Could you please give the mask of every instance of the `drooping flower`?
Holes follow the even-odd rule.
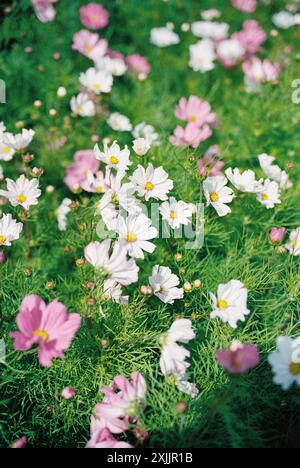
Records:
[[[91,438],[87,444],[85,448],[90,449],[118,449],[133,448],[133,446],[128,443],[122,441],[118,441],[113,435],[107,427],[102,429],[91,432]]]
[[[113,130],[118,131],[124,132],[128,131],[132,131],[132,125],[128,117],[117,112],[115,112],[111,114],[107,120],[107,123]]]
[[[120,147],[115,140],[109,147],[105,142],[103,152],[100,150],[98,145],[95,146],[94,151],[95,158],[100,161],[106,164],[108,168],[114,169],[119,172],[124,173],[128,170],[128,168],[132,163],[130,160],[130,152],[127,145],[121,151]]]
[[[73,39],[72,49],[77,51],[84,55],[92,60],[96,61],[103,57],[107,51],[108,44],[105,39],[100,39],[99,35],[83,29],[80,31],[74,34]]]
[[[109,15],[106,9],[102,7],[102,5],[95,3],[88,3],[90,4],[80,7],[80,19],[83,25],[88,28],[93,30],[105,28],[108,24],[109,20]]]
[[[117,226],[117,232],[120,240],[126,247],[126,248],[130,257],[144,259],[144,252],[153,253],[156,247],[150,240],[154,239],[158,236],[158,232],[156,228],[152,226],[152,221],[144,213],[138,213],[140,214],[130,215],[125,219],[121,216],[119,216]]]
[[[66,387],[62,390],[61,394],[62,398],[66,399],[64,400],[69,400],[75,397],[76,393],[75,389],[72,387]]]
[[[70,104],[72,112],[76,115],[78,115],[82,117],[91,117],[95,116],[96,112],[96,108],[94,103],[87,94],[83,93],[79,93],[76,97],[72,97]]]
[[[152,276],[150,276],[149,281],[153,291],[154,295],[157,297],[163,302],[167,304],[174,304],[175,300],[183,299],[184,293],[183,288],[178,288],[180,283],[179,279],[176,275],[172,273],[171,269],[167,267],[157,265],[153,267]]]
[[[151,146],[148,141],[144,138],[138,138],[133,141],[133,148],[134,152],[139,156],[143,156],[146,155],[149,150],[150,150]]]
[[[236,340],[232,344],[229,349],[221,350],[216,351],[216,357],[218,364],[224,368],[232,374],[239,374],[244,373],[252,369],[258,365],[260,361],[259,352],[257,346],[250,344],[243,344]]]
[[[127,260],[127,249],[122,243],[118,242],[114,246],[112,254],[110,256],[111,240],[107,239],[102,242],[91,242],[84,250],[85,257],[88,262],[107,277],[114,280],[123,286],[127,286],[138,281],[138,276],[139,268],[133,259]]]
[[[252,13],[256,10],[257,4],[256,0],[231,0],[232,6],[241,11],[248,13]]]
[[[147,58],[142,56],[138,54],[132,54],[126,57],[126,62],[128,66],[129,70],[139,75],[140,74],[147,76],[150,72],[151,70],[151,66],[148,61]]]
[[[300,386],[300,338],[294,339],[287,337],[282,336],[277,339],[277,349],[269,354],[268,360],[272,368],[274,376],[273,380],[275,384],[280,385],[285,391],[291,388],[293,384]]]
[[[277,182],[266,179],[263,184],[260,191],[257,194],[257,200],[268,209],[270,209],[274,208],[276,204],[280,204],[281,203],[280,194],[280,188]]]
[[[169,191],[173,189],[173,181],[170,180],[168,175],[162,167],[156,168],[150,163],[146,169],[140,165],[138,167],[130,178],[130,179],[135,186],[137,191],[140,196],[145,197],[146,202],[147,201],[152,198],[163,201],[167,200]]]
[[[271,242],[276,244],[281,243],[284,237],[286,232],[286,228],[282,227],[281,228],[273,227],[269,233],[269,238]]]
[[[14,340],[14,349],[21,351],[25,351],[31,349],[33,345],[38,345],[39,349],[39,363],[44,367],[51,367],[53,358],[64,359],[64,352],[68,349],[80,326],[81,322],[81,318],[79,314],[68,314],[67,309],[64,305],[56,300],[51,303],[47,306],[41,298],[35,295],[28,295],[23,301],[21,305],[20,312],[17,317],[17,324],[20,331],[9,333]]]
[[[262,190],[262,184],[263,180],[257,181],[254,171],[250,170],[246,170],[242,174],[238,168],[233,169],[229,167],[225,172],[226,176],[229,180],[239,191],[249,193],[256,193]]]
[[[3,145],[8,147],[16,151],[21,151],[25,149],[32,141],[35,134],[36,133],[32,130],[24,129],[23,128],[22,133],[14,135],[15,134],[9,133],[5,133],[1,136],[2,140]]]
[[[70,205],[72,204],[72,200],[68,199],[70,198],[65,198],[60,205],[56,211],[56,214],[58,222],[58,229],[61,231],[66,231],[67,227],[67,216],[71,211]]]
[[[183,97],[179,100],[179,104],[177,106],[175,112],[176,117],[182,120],[196,124],[199,128],[206,124],[212,126],[216,125],[216,115],[211,111],[211,107],[209,103],[196,96],[191,96],[187,99]]]
[[[214,42],[210,39],[204,39],[190,46],[189,49],[190,56],[189,65],[195,72],[200,71],[198,72],[204,73],[211,70],[215,68],[215,64],[214,62],[216,58],[215,47]]]
[[[232,280],[226,284],[220,284],[216,296],[212,293],[209,294],[213,302],[214,311],[210,315],[211,319],[220,318],[224,323],[228,323],[233,329],[237,328],[237,322],[240,321],[245,322],[245,316],[250,315],[250,311],[247,307],[247,302],[248,292],[243,283],[237,280]]]
[[[263,171],[269,179],[276,181],[279,185],[281,189],[288,189],[292,187],[292,183],[289,179],[289,177],[286,171],[282,170],[278,165],[274,164],[275,158],[264,153],[258,156],[260,165]]]
[[[169,200],[161,204],[160,208],[160,212],[162,216],[163,220],[167,221],[169,225],[170,225],[172,229],[177,229],[182,225],[186,226],[191,223],[192,213],[191,206],[183,201],[182,200],[178,201],[172,196]]]
[[[189,122],[185,128],[178,126],[175,128],[174,133],[170,138],[170,142],[176,146],[184,146],[182,147],[190,146],[193,148],[197,148],[202,142],[208,139],[212,135],[212,131],[209,125],[205,124],[201,129],[193,122]]]
[[[15,182],[10,179],[6,179],[7,186],[7,190],[0,190],[0,196],[6,197],[10,201],[11,205],[15,207],[19,205],[23,207],[27,211],[29,211],[30,207],[38,204],[38,199],[42,193],[39,188],[39,183],[38,179],[34,179],[30,180],[25,177],[25,175],[21,175]]]
[[[99,71],[95,68],[89,68],[85,73],[81,73],[79,80],[82,85],[90,91],[98,95],[102,93],[110,93],[112,88],[113,82],[113,78],[111,74],[105,71]]]
[[[161,27],[159,28],[152,28],[150,32],[150,43],[157,46],[158,47],[165,47],[178,44],[180,40],[179,36],[173,31],[172,31],[166,27]]]
[[[22,223],[18,223],[17,221],[13,219],[11,214],[3,214],[2,218],[0,218],[0,246],[11,246],[12,242],[19,239],[21,233],[23,228],[23,224]]]
[[[289,251],[291,255],[296,256],[300,256],[300,227],[291,232],[289,241],[285,246],[285,248]]]
[[[226,204],[231,203],[234,197],[233,191],[226,185],[228,181],[226,177],[222,176],[216,176],[214,177],[208,177],[203,183],[203,188],[205,196],[207,201],[207,205],[211,205],[216,211],[218,215],[222,217],[225,216],[231,212],[231,209]]]

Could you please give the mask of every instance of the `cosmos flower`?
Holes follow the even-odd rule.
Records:
[[[108,209],[116,211],[116,218],[120,208],[131,214],[135,214],[141,211],[138,201],[135,197],[134,194],[136,190],[135,184],[130,182],[126,183],[123,183],[124,172],[118,172],[115,176],[108,172],[105,178],[105,182],[107,186],[106,191],[98,206],[97,212],[103,215],[103,211]]]
[[[173,31],[165,27],[160,27],[162,28],[155,28],[151,29],[150,34],[150,43],[157,46],[158,47],[165,47],[178,44],[180,40],[179,36]]]
[[[286,232],[286,228],[282,227],[282,228],[273,227],[269,233],[269,238],[271,242],[276,244],[281,243],[284,237]]]
[[[208,177],[203,183],[203,188],[205,196],[207,201],[207,205],[211,205],[216,210],[217,214],[221,217],[225,216],[231,212],[231,209],[226,204],[231,203],[234,197],[233,191],[226,185],[228,181],[225,176],[216,176],[214,177]]]
[[[19,239],[21,233],[23,228],[23,224],[22,223],[18,223],[17,221],[13,219],[11,214],[3,214],[2,218],[0,218],[0,246],[11,246],[12,242]]]
[[[124,132],[128,131],[132,131],[132,125],[128,117],[117,112],[110,114],[109,118],[107,119],[107,123],[113,130],[118,131]]]
[[[243,344],[236,340],[232,344],[229,349],[221,350],[216,351],[216,357],[218,364],[232,374],[239,374],[244,373],[255,367],[259,364],[260,360],[259,353],[257,346],[250,344]]]
[[[178,126],[175,128],[174,133],[170,138],[170,142],[176,146],[182,146],[184,147],[189,146],[193,148],[197,148],[204,141],[208,139],[212,135],[212,131],[209,125],[205,124],[201,129],[193,122],[189,122],[185,128]]]
[[[151,285],[154,295],[157,297],[163,302],[167,304],[174,304],[175,300],[183,299],[184,293],[183,288],[178,288],[180,282],[178,277],[167,267],[157,265],[153,267],[152,275],[149,279],[150,287]]]
[[[14,449],[21,449],[26,448],[27,443],[27,439],[25,436],[23,437],[22,438],[18,440],[13,443],[11,448]]]
[[[161,204],[160,208],[160,212],[162,216],[163,220],[167,221],[169,225],[170,225],[172,229],[177,229],[182,225],[186,226],[191,223],[192,214],[193,214],[191,210],[191,206],[183,201],[177,201],[173,196],[169,200]]]
[[[123,296],[122,287],[117,281],[108,279],[104,283],[104,288],[103,286],[104,293],[104,297],[109,300],[111,300],[119,304],[128,304],[129,302],[129,296]]]
[[[244,62],[242,66],[245,76],[245,87],[247,92],[252,93],[259,92],[262,84],[269,82],[273,84],[277,84],[281,69],[281,65],[272,63],[266,59],[262,61],[258,57],[254,56],[249,60]]]
[[[25,149],[32,141],[35,134],[36,133],[32,130],[22,129],[22,133],[14,135],[15,134],[9,133],[5,133],[1,136],[3,145],[8,147],[16,151],[21,151]]]
[[[220,41],[217,45],[216,50],[217,57],[224,67],[229,68],[233,67],[240,61],[241,61],[245,53],[245,50],[241,43],[235,39],[231,38]]]
[[[110,58],[109,56],[101,57],[101,56],[95,61],[95,65],[98,71],[102,71],[100,72],[105,73],[115,76],[121,76],[125,74],[127,70],[127,66],[123,59],[115,58]]]
[[[0,196],[6,197],[9,201],[13,207],[20,205],[27,211],[29,211],[30,207],[38,204],[38,199],[42,193],[39,188],[39,183],[38,179],[28,180],[25,175],[21,175],[15,182],[10,179],[6,179],[7,186],[7,190],[0,190]]]
[[[263,184],[260,191],[257,194],[257,200],[268,209],[270,209],[274,208],[276,204],[280,204],[281,203],[280,194],[280,188],[277,182],[266,179]]]
[[[292,183],[289,179],[289,177],[287,173],[281,169],[278,165],[274,164],[275,158],[264,153],[258,156],[260,165],[262,169],[268,178],[277,182],[281,189],[288,189],[292,187]]]
[[[14,149],[9,147],[2,142],[1,139],[2,138],[0,134],[0,160],[5,161],[11,161],[15,153],[15,151]]]
[[[70,104],[72,112],[76,115],[78,115],[82,117],[91,117],[95,116],[96,112],[96,108],[94,102],[90,99],[88,95],[84,93],[79,93],[76,97],[72,97]]]
[[[38,18],[42,23],[46,23],[51,22],[55,19],[56,15],[56,13],[55,9],[53,5],[57,0],[31,0],[33,6],[36,14]]]
[[[209,103],[196,96],[191,96],[187,99],[183,97],[179,100],[179,104],[177,106],[175,112],[176,117],[182,120],[193,123],[199,127],[201,127],[206,124],[213,126],[216,124],[216,115],[211,111],[211,107]]]
[[[140,138],[144,138],[151,146],[158,146],[160,143],[158,134],[153,126],[145,123],[146,122],[142,122],[134,127],[132,134],[136,139]]]
[[[210,39],[204,39],[190,46],[189,49],[190,56],[189,65],[195,72],[200,71],[198,72],[204,73],[211,70],[215,68],[215,64],[214,62],[216,58],[215,47],[214,42]]]
[[[90,91],[98,95],[102,93],[110,93],[112,88],[113,82],[113,78],[111,74],[105,71],[99,71],[94,68],[89,68],[85,73],[81,73],[79,80],[82,85]]]
[[[212,145],[206,152],[203,158],[197,161],[198,170],[200,177],[208,177],[221,176],[223,175],[222,170],[224,163],[223,161],[219,161],[216,157],[220,157],[220,150],[218,145]]]
[[[232,6],[241,11],[248,13],[252,13],[256,10],[257,4],[256,0],[231,0]]]
[[[269,364],[271,365],[274,376],[273,380],[275,384],[280,385],[284,391],[291,388],[293,384],[300,386],[300,338],[294,339],[288,337],[284,337],[282,336],[277,339],[277,349],[271,353],[268,358]]]
[[[64,305],[56,300],[51,303],[47,306],[41,298],[35,295],[28,295],[23,301],[21,305],[20,312],[17,317],[17,324],[20,331],[9,333],[14,340],[14,349],[21,351],[25,351],[31,349],[33,345],[38,345],[39,349],[39,363],[44,367],[51,367],[53,358],[65,359],[63,352],[68,349],[80,326],[81,322],[81,318],[79,314],[68,314],[67,309]]]
[[[254,171],[250,170],[246,170],[242,174],[238,168],[233,169],[229,167],[225,172],[226,176],[235,188],[242,192],[251,193],[256,193],[262,190],[262,184],[263,180],[256,181],[256,177]]]
[[[109,429],[105,428],[97,430],[91,433],[91,438],[85,447],[88,449],[117,449],[133,448],[133,446],[128,443],[117,440],[110,431]]]
[[[277,28],[286,29],[288,29],[296,24],[296,20],[295,15],[287,11],[282,11],[278,13],[277,13],[272,16],[272,20],[274,24]]]
[[[144,259],[144,252],[153,253],[156,247],[153,243],[149,241],[159,236],[156,228],[152,226],[152,220],[142,213],[139,214],[131,215],[125,218],[119,215],[117,226],[117,232],[120,240],[126,247],[130,257]]]
[[[130,178],[130,179],[135,186],[137,191],[140,196],[145,197],[146,202],[147,201],[152,198],[163,201],[167,200],[169,191],[173,189],[173,182],[169,178],[168,174],[164,171],[163,167],[156,168],[150,163],[146,169],[140,165],[138,167]]]
[[[98,60],[105,55],[108,45],[107,41],[105,39],[101,39],[97,33],[92,33],[86,30],[82,30],[74,34],[73,39],[72,49],[77,51],[94,61]]]
[[[76,393],[75,389],[72,387],[66,387],[62,390],[61,394],[62,398],[66,399],[64,400],[69,400],[75,397]]]
[[[196,37],[214,39],[212,40],[218,41],[222,40],[228,37],[229,24],[225,23],[221,23],[210,21],[197,21],[192,23],[191,28],[192,32]]]
[[[139,156],[143,156],[146,155],[149,150],[150,150],[151,146],[148,141],[144,138],[138,138],[133,141],[133,148],[134,152]]]
[[[243,27],[241,31],[237,32],[232,35],[232,39],[237,40],[241,45],[244,49],[246,53],[244,58],[248,57],[251,55],[255,54],[260,51],[262,44],[267,40],[267,34],[260,27],[256,20],[247,20],[243,23]]]
[[[101,194],[105,193],[108,189],[104,175],[102,171],[97,171],[94,175],[92,171],[88,171],[86,177],[85,181],[81,184],[83,190],[90,193],[96,193]]]
[[[88,28],[93,30],[105,28],[109,22],[109,15],[106,9],[101,5],[97,3],[90,3],[80,8],[80,19],[83,25]]]
[[[105,142],[103,152],[100,150],[98,145],[95,146],[94,151],[95,158],[100,161],[106,164],[108,168],[114,169],[119,172],[124,173],[128,170],[128,168],[132,163],[130,160],[130,152],[127,145],[121,151],[120,147],[115,140],[109,147]]]
[[[129,70],[139,75],[140,74],[147,76],[150,72],[151,70],[151,66],[148,61],[147,58],[142,56],[138,54],[131,54],[126,57],[126,62],[128,66]]]
[[[69,187],[70,190],[75,192],[82,188],[86,182],[89,171],[95,174],[99,169],[99,162],[95,159],[94,152],[90,150],[81,150],[76,152],[74,156],[75,162],[69,166],[68,166],[64,180],[65,184]]]
[[[209,315],[213,319],[219,317],[224,323],[228,323],[233,329],[237,328],[237,322],[240,321],[245,322],[245,316],[250,315],[250,311],[247,307],[247,302],[248,292],[243,283],[237,280],[232,280],[226,284],[220,284],[218,288],[217,296],[210,292],[210,296],[213,302],[214,311]]]
[[[58,222],[58,227],[60,231],[66,231],[67,227],[67,216],[71,211],[70,205],[72,204],[72,200],[68,199],[70,198],[65,198],[62,202],[61,204],[56,211],[56,214]]]
[[[285,248],[289,251],[291,255],[296,256],[300,256],[300,227],[291,232],[289,241],[285,246]]]

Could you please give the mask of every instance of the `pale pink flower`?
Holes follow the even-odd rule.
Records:
[[[179,100],[179,103],[176,108],[175,113],[176,117],[181,120],[185,120],[198,126],[201,127],[206,124],[211,126],[215,126],[216,122],[216,115],[211,111],[211,107],[209,103],[196,96],[191,96],[187,99],[183,97]]]
[[[286,232],[286,228],[282,227],[282,228],[273,227],[270,232],[269,234],[269,238],[272,243],[281,243],[284,237]]]
[[[273,64],[268,60],[266,59],[262,61],[258,57],[254,56],[249,60],[243,63],[243,70],[245,74],[245,79],[246,89],[249,91],[256,91],[259,87],[260,84],[270,82],[273,84],[277,84],[281,68],[279,64]]]
[[[106,53],[107,56],[112,59],[118,59],[123,61],[124,63],[125,61],[125,57],[121,52],[108,49]]]
[[[114,449],[133,448],[133,446],[125,442],[119,441],[115,438],[108,428],[104,428],[91,433],[91,440],[87,443],[86,448],[89,449],[95,449],[102,448],[107,449],[109,448]]]
[[[244,373],[258,365],[260,361],[259,352],[257,346],[249,344],[242,344],[238,342],[234,342],[229,350],[220,350],[216,351],[216,357],[219,365],[223,367],[232,374],[237,374]]]
[[[126,61],[128,68],[135,73],[140,74],[147,75],[149,74],[151,70],[151,66],[148,61],[147,58],[142,56],[138,54],[132,54],[128,56],[127,55]]]
[[[256,0],[231,0],[232,6],[241,11],[248,13],[252,13],[256,10],[257,4]]]
[[[223,175],[222,171],[224,164],[224,162],[218,160],[219,154],[220,156],[220,151],[218,145],[214,145],[209,148],[205,154],[203,158],[197,161],[199,175],[202,177],[214,176],[218,176]]]
[[[106,39],[100,39],[99,35],[84,29],[74,34],[73,39],[72,49],[77,51],[94,61],[100,58],[105,55],[107,51],[108,43]]]
[[[246,20],[243,24],[242,30],[233,34],[232,37],[233,39],[238,40],[246,52],[246,57],[252,55],[256,53],[260,50],[262,45],[266,40],[267,36],[265,32],[260,27],[256,20]]]
[[[64,359],[63,351],[68,349],[80,326],[81,322],[81,318],[79,314],[68,314],[67,309],[64,305],[56,300],[51,303],[47,306],[43,300],[38,296],[34,295],[28,295],[23,301],[21,305],[20,312],[17,317],[17,324],[20,331],[9,333],[14,340],[14,349],[21,351],[25,351],[31,349],[34,344],[39,345],[39,363],[44,367],[50,367],[52,364],[52,359],[57,358]]]
[[[64,181],[71,191],[75,191],[81,189],[86,181],[88,176],[89,172],[96,174],[99,168],[100,163],[95,159],[94,152],[90,150],[81,150],[76,152],[74,158],[76,162],[72,164],[67,168],[66,175]]]
[[[23,437],[22,438],[18,440],[13,443],[11,448],[14,449],[22,449],[26,447],[27,443],[27,439],[25,436]]]
[[[208,125],[204,125],[201,129],[194,123],[188,123],[185,129],[179,125],[175,128],[174,133],[170,138],[170,142],[176,146],[190,146],[193,148],[197,148],[200,144],[202,142],[208,139],[213,134],[211,129]]]
[[[76,393],[75,389],[72,387],[66,387],[62,390],[61,395],[65,400],[69,400],[75,397]]]
[[[80,18],[83,25],[90,29],[101,29],[105,28],[108,24],[109,20],[109,16],[107,10],[103,8],[100,4],[94,3],[89,3],[89,4],[80,8]]]
[[[31,0],[36,14],[39,20],[44,23],[50,22],[54,20],[56,15],[56,13],[55,9],[53,5],[57,0]]]

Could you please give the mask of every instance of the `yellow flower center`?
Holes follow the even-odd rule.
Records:
[[[196,122],[197,118],[196,116],[192,114],[192,115],[189,116],[189,121],[192,122]]]
[[[290,371],[293,376],[299,376],[300,374],[300,363],[292,362],[291,361],[290,367]]]
[[[82,106],[78,106],[77,109],[77,113],[80,114],[83,112],[83,107]]]
[[[101,193],[103,189],[103,187],[101,186],[97,186],[96,189],[98,193]]]
[[[217,202],[219,199],[219,195],[215,192],[214,192],[210,194],[210,198],[211,202]]]
[[[48,333],[44,330],[36,330],[33,335],[34,337],[38,337],[38,336],[42,337],[44,341],[48,341],[49,337]]]
[[[85,48],[86,53],[87,52],[91,52],[93,49],[93,47],[89,45],[88,44]]]
[[[3,153],[7,153],[6,154],[11,152],[11,148],[7,147],[3,147],[2,150]]]
[[[217,306],[218,304],[218,308],[222,308],[224,309],[228,308],[228,302],[225,300],[221,300],[223,299],[219,300]]]
[[[127,237],[127,241],[131,243],[135,242],[137,241],[137,237],[134,233],[128,232]]]
[[[18,201],[21,203],[22,203],[26,202],[27,198],[24,194],[20,194],[18,197]]]
[[[0,236],[0,245],[3,245],[6,241],[6,240],[5,236],[1,235]]]
[[[297,247],[297,240],[296,239],[292,241],[292,247],[295,248]]]
[[[269,198],[269,196],[265,193],[264,192],[261,196],[263,201],[267,201]]]
[[[118,164],[119,163],[119,159],[115,156],[111,156],[110,159],[110,163],[114,165]]]
[[[150,182],[150,181],[146,183],[145,188],[148,192],[149,191],[153,190],[154,186],[152,182]]]
[[[175,212],[173,211],[171,211],[170,216],[171,219],[176,219],[177,216]]]
[[[92,86],[92,88],[96,91],[100,91],[101,90],[101,86],[100,83],[94,83]]]

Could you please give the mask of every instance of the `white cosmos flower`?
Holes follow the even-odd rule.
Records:
[[[166,171],[162,167],[156,168],[150,163],[146,169],[142,166],[140,164],[133,174],[130,179],[135,185],[137,191],[140,196],[145,197],[146,202],[147,201],[152,198],[164,201],[168,199],[168,195],[169,191],[173,189],[173,181],[168,178],[169,177]]]
[[[256,180],[254,171],[250,170],[246,170],[242,174],[238,168],[233,169],[229,167],[225,172],[226,176],[235,188],[242,192],[251,193],[256,193],[261,190],[263,180],[257,181]]]
[[[11,161],[15,153],[15,150],[12,148],[3,143],[1,138],[3,137],[0,134],[0,160],[5,161]]]
[[[175,380],[175,384],[179,391],[180,391],[191,396],[192,398],[196,398],[197,397],[199,393],[199,389],[197,387],[194,383],[188,381],[186,375],[178,374],[174,374],[173,376]]]
[[[277,349],[269,355],[268,360],[271,366],[274,375],[273,382],[281,386],[285,391],[291,388],[293,384],[300,386],[300,372],[299,349],[300,344],[298,339],[293,339],[289,337],[284,337],[282,336],[277,339]]]
[[[274,208],[276,204],[280,204],[281,203],[280,194],[280,189],[278,183],[274,181],[270,181],[269,179],[265,179],[260,192],[257,193],[257,200],[268,209]]]
[[[132,125],[128,117],[119,113],[116,112],[111,114],[107,120],[107,123],[113,130],[125,132],[126,131],[132,131]]]
[[[149,282],[153,290],[154,295],[160,299],[163,302],[167,304],[174,304],[174,300],[178,300],[183,298],[184,294],[183,288],[178,288],[180,282],[178,277],[167,267],[157,265],[153,267],[152,275],[149,279]]]
[[[67,227],[67,216],[71,211],[71,210],[70,206],[72,202],[69,198],[65,198],[62,202],[61,204],[56,211],[56,214],[58,222],[58,227],[60,231],[66,231]]]
[[[245,54],[245,50],[239,41],[235,39],[227,39],[222,41],[217,45],[216,49],[217,55],[220,59],[226,63],[227,61],[230,63],[234,62],[234,63],[241,59],[244,55]]]
[[[212,205],[215,210],[216,210],[218,215],[222,217],[225,216],[231,212],[231,209],[226,204],[231,203],[234,197],[233,191],[226,185],[228,181],[225,176],[216,176],[214,177],[208,177],[203,183],[203,188],[205,196],[207,201],[207,205]]]
[[[24,150],[32,141],[35,134],[35,132],[31,129],[24,129],[23,128],[22,133],[14,135],[15,134],[9,133],[4,133],[1,138],[2,140],[3,145],[8,147],[17,151],[22,150]]]
[[[138,281],[138,274],[139,268],[133,259],[127,260],[127,249],[119,241],[115,245],[112,253],[110,256],[111,240],[107,239],[102,242],[92,242],[86,247],[84,252],[86,260],[98,270],[99,270],[109,278],[124,286],[127,286]]]
[[[143,138],[152,146],[158,146],[160,145],[159,136],[155,129],[152,125],[147,124],[143,122],[135,126],[132,132],[133,137],[137,139],[139,138]]]
[[[148,141],[144,138],[138,138],[133,141],[133,148],[134,152],[139,156],[143,156],[146,155],[149,150],[150,150],[151,146]]]
[[[292,187],[292,183],[289,178],[288,174],[284,171],[277,165],[273,163],[275,158],[265,153],[258,156],[260,165],[263,171],[269,179],[276,181],[279,185],[281,189],[288,189]]]
[[[72,112],[76,115],[79,115],[83,117],[90,117],[95,116],[96,112],[96,108],[94,102],[90,99],[88,95],[84,93],[80,93],[75,98],[75,96],[71,98],[70,104]]]
[[[227,38],[229,29],[229,24],[225,23],[221,23],[209,21],[197,21],[192,23],[191,28],[193,34],[197,37],[206,38],[210,38],[214,40],[221,40]]]
[[[209,39],[204,39],[199,41],[195,44],[191,45],[189,49],[190,55],[189,65],[195,72],[199,71],[202,73],[212,70],[215,66],[214,62],[216,58],[215,50],[215,46],[213,41]]]
[[[166,220],[172,229],[177,229],[181,226],[190,224],[193,212],[192,213],[191,205],[186,203],[183,201],[177,201],[173,196],[169,200],[163,203],[160,208],[160,212],[162,216],[163,220]]]
[[[127,145],[122,150],[115,140],[110,147],[105,142],[104,147],[104,152],[100,151],[98,144],[94,148],[95,158],[100,161],[106,164],[108,168],[114,169],[121,172],[127,172],[128,168],[132,163],[130,160],[130,152]]]
[[[18,223],[17,221],[13,219],[11,214],[3,214],[2,218],[0,218],[0,246],[11,246],[12,242],[19,239],[21,233],[23,228],[23,224],[22,223]]]
[[[96,193],[101,194],[105,193],[108,188],[106,184],[105,178],[103,172],[99,171],[95,174],[91,171],[88,171],[86,176],[86,180],[81,184],[82,189],[87,192],[92,193]]]
[[[104,296],[108,299],[113,301],[119,304],[123,304],[127,305],[129,302],[129,296],[122,296],[122,286],[117,282],[113,280],[106,280],[104,283],[104,288],[103,286],[104,292]]]
[[[300,227],[299,227],[291,232],[289,241],[285,246],[285,248],[289,251],[291,255],[296,256],[300,256]]]
[[[210,292],[210,296],[213,302],[214,311],[210,315],[211,318],[220,318],[224,323],[228,323],[233,329],[237,328],[237,322],[240,321],[245,322],[245,316],[250,315],[250,311],[247,307],[247,302],[248,292],[243,283],[237,280],[232,280],[226,284],[220,284],[218,288],[217,296]]]
[[[171,45],[175,45],[179,43],[180,43],[180,39],[178,35],[173,31],[172,31],[166,27],[162,27],[158,28],[152,28],[150,32],[150,43],[157,46],[158,47],[166,47]]]
[[[85,73],[81,73],[79,80],[82,85],[90,91],[98,95],[102,93],[107,93],[111,92],[112,87],[113,83],[113,78],[110,72],[104,71],[99,71],[94,68],[89,68]]]
[[[100,202],[97,211],[100,215],[102,211],[109,208],[117,211],[120,207],[131,214],[135,214],[141,211],[138,200],[134,197],[135,190],[135,185],[131,182],[122,184],[124,173],[119,173],[115,176],[108,172],[105,179],[106,184],[107,188],[106,192]]]
[[[0,190],[0,195],[8,199],[12,206],[20,205],[26,210],[28,211],[30,207],[38,204],[38,199],[41,194],[41,190],[37,187],[39,187],[39,183],[37,179],[28,180],[23,174],[16,181],[16,182],[10,179],[6,179],[7,185],[7,190]]]
[[[272,20],[275,26],[282,29],[287,29],[295,25],[296,24],[296,20],[295,16],[291,13],[286,11],[282,11],[272,16]]]
[[[121,59],[115,58],[117,59],[113,59],[107,56],[103,57],[99,57],[101,58],[94,63],[99,71],[104,71],[114,76],[121,76],[125,74],[127,70],[127,66],[125,62]]]
[[[150,240],[158,237],[158,232],[156,228],[152,226],[152,222],[143,212],[135,215],[130,215],[125,219],[121,216],[119,216],[117,226],[117,232],[119,236],[119,240],[126,246],[129,256],[136,258],[144,259],[144,252],[153,253],[156,247]]]

